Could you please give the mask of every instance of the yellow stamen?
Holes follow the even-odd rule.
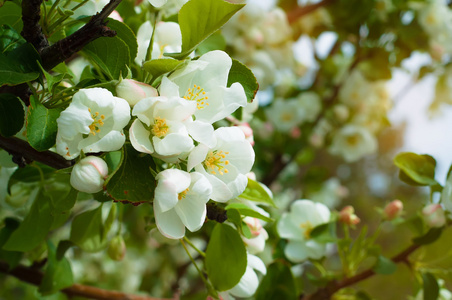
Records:
[[[187,193],[189,192],[189,188],[186,189],[180,193],[178,195],[178,199],[179,201],[186,197]]]
[[[166,120],[162,118],[158,117],[156,117],[154,121],[154,125],[152,126],[151,133],[155,136],[159,137],[160,138],[166,136],[169,130],[169,126],[166,124]]]
[[[99,112],[95,112],[94,114],[91,114],[93,121],[91,125],[89,125],[90,130],[90,134],[96,135],[96,133],[98,133],[101,131],[100,126],[101,128],[104,124],[105,115],[103,115],[103,114],[99,116]],[[88,107],[88,111],[91,112],[91,109],[89,108]]]
[[[310,235],[311,233],[314,228],[310,222],[308,221],[305,222],[300,225],[301,228],[305,230],[304,233],[305,240],[306,239],[310,239]]]
[[[206,95],[206,93],[203,88],[195,84],[194,84],[193,88],[189,88],[183,98],[187,100],[194,101],[198,102],[197,103],[197,109],[202,109],[209,105],[210,104],[206,101],[208,100],[208,96],[204,96]]]
[[[206,168],[210,169],[210,173],[215,175],[217,171],[220,175],[224,175],[224,173],[228,173],[229,171],[224,166],[229,164],[229,161],[225,159],[229,152],[225,152],[216,150],[209,152],[204,162],[204,164]]]

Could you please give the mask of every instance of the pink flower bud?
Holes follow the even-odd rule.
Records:
[[[252,146],[254,146],[254,142],[253,131],[249,124],[245,122],[237,126],[239,128],[243,131],[244,134],[247,141],[249,141]]]
[[[300,128],[296,127],[295,127],[291,129],[290,136],[295,139],[299,138],[301,136],[301,132]]]
[[[126,246],[122,236],[118,235],[113,238],[110,242],[109,247],[107,251],[108,254],[111,259],[117,261],[121,261],[125,257],[126,251]]]
[[[74,167],[71,174],[70,181],[71,185],[76,189],[83,192],[90,193],[95,193],[101,191],[103,186],[104,181],[108,174],[108,167],[105,161],[99,157],[93,156],[89,156],[79,161]]]
[[[339,221],[340,221],[345,224],[351,225],[355,225],[359,223],[360,222],[360,218],[355,215],[357,214],[354,214],[354,208],[351,206],[345,206],[339,213]]]
[[[396,199],[397,200],[394,200],[388,204],[386,206],[384,209],[384,217],[388,220],[392,220],[398,217],[402,214],[403,208],[403,204],[400,200]]]
[[[250,230],[253,237],[255,237],[261,234],[263,227],[259,220],[256,218],[249,217],[245,217],[243,221],[247,224]]]
[[[141,100],[148,97],[157,97],[159,92],[153,87],[144,83],[140,82],[130,79],[122,79],[116,87],[117,96],[126,100],[132,107]]]
[[[441,227],[445,225],[446,221],[445,213],[441,205],[439,204],[430,204],[426,206],[425,206],[422,211],[423,217],[426,224],[431,227]]]

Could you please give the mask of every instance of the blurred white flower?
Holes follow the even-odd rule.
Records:
[[[201,174],[196,172],[189,173],[176,169],[167,169],[157,174],[156,179],[158,182],[155,191],[155,197],[153,205],[157,228],[166,237],[173,239],[181,239],[185,234],[185,227],[193,232],[199,230],[202,226],[205,220],[206,214],[206,204],[209,199],[212,192],[212,187],[208,180]]]
[[[344,158],[348,162],[354,162],[358,160],[367,155],[375,153],[377,150],[377,141],[374,135],[367,130],[366,128],[352,124],[348,124],[340,129],[335,135],[329,150],[331,154],[338,155]]]
[[[101,158],[94,156],[88,156],[79,161],[77,164],[75,164],[71,173],[70,180],[71,185],[76,189],[83,192],[90,193],[95,193],[101,191],[104,183],[104,181],[108,174],[108,167],[105,161]]]
[[[311,239],[310,234],[312,230],[317,226],[328,222],[330,218],[330,211],[326,206],[320,203],[315,203],[310,200],[297,200],[291,205],[290,212],[283,214],[277,225],[277,229],[280,236],[289,240],[285,248],[284,252],[288,259],[296,263],[301,262],[309,258],[315,259],[319,259],[326,254],[326,244],[321,244]]]
[[[265,111],[268,119],[269,119],[277,130],[281,132],[288,132],[299,125],[300,125],[304,117],[304,114],[297,100],[293,99],[290,99],[285,101],[275,101],[270,108]]]
[[[74,94],[71,104],[62,112],[57,120],[58,130],[56,140],[56,152],[69,160],[79,156],[81,151],[88,153],[106,151],[114,151],[120,149],[126,140],[122,130],[128,123],[130,119],[130,107],[126,100],[113,96],[108,90],[101,88],[92,88],[90,89],[83,89]]]

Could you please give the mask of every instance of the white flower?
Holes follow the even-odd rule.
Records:
[[[287,245],[284,251],[287,258],[296,263],[301,262],[309,258],[319,259],[326,254],[326,244],[321,244],[311,239],[310,234],[312,230],[317,226],[328,222],[330,218],[330,211],[326,206],[320,203],[315,203],[309,200],[297,200],[291,205],[290,212],[283,214],[277,225],[277,229],[281,238],[285,238],[289,240]]]
[[[108,90],[101,88],[94,88],[90,89],[83,89],[74,94],[72,102],[67,109],[63,111],[57,120],[58,126],[58,130],[56,140],[56,149],[59,154],[69,160],[78,156],[82,150],[86,153],[106,151],[114,151],[120,149],[125,141],[125,137],[122,132],[123,128],[127,125],[130,119],[130,108],[126,100],[113,96]]]
[[[121,79],[119,83],[116,87],[116,92],[118,97],[125,99],[132,107],[141,100],[148,97],[158,97],[158,91],[153,87],[144,83],[140,82],[130,79]]]
[[[259,272],[264,275],[266,274],[266,269],[265,265],[262,260],[258,257],[247,253],[247,265],[246,270],[244,274],[240,280],[238,284],[231,289],[226,292],[236,297],[247,298],[252,296],[256,291],[259,285],[259,280],[255,270]]]
[[[250,239],[243,237],[242,238],[246,246],[248,251],[252,254],[256,254],[261,252],[264,250],[266,241],[268,238],[268,233],[263,227],[262,223],[259,219],[250,217],[245,217],[243,220],[249,228],[251,232],[252,237]]]
[[[179,95],[184,98],[191,101],[195,101],[197,105],[197,109],[195,113],[196,120],[212,123],[222,119],[231,114],[237,109],[246,105],[247,103],[245,92],[241,84],[237,82],[232,84],[230,88],[226,87],[230,69],[232,65],[232,60],[224,51],[211,51],[201,56],[198,60],[189,62],[184,68],[177,70],[168,78],[179,87]]]
[[[303,92],[298,98],[298,103],[300,107],[300,108],[303,112],[303,121],[307,121],[311,122],[315,120],[321,111],[322,107],[321,100],[318,94],[314,92]]]
[[[152,97],[143,99],[133,107],[132,115],[139,117],[131,124],[130,133],[130,139],[133,146],[137,151],[151,154],[156,153],[164,157],[176,156],[192,150],[194,146],[193,142],[184,123],[188,119],[190,119],[196,108],[195,103],[190,102],[178,97],[169,97],[162,96],[158,97]]]
[[[352,162],[356,161],[360,159],[366,155],[371,154],[377,151],[377,141],[374,135],[373,135],[365,128],[357,125],[349,124],[340,129],[336,134],[333,139],[332,144],[329,149],[330,153],[341,156],[348,162]]]
[[[267,117],[272,123],[278,131],[283,132],[288,132],[299,125],[300,125],[304,117],[304,114],[298,102],[298,101],[292,99],[287,101],[278,101],[274,102],[270,108],[266,110]]]
[[[192,232],[199,230],[202,226],[205,220],[206,214],[206,204],[212,191],[212,187],[207,179],[201,174],[196,172],[190,173],[175,169],[167,169],[157,174],[156,179],[158,182],[155,190],[154,211],[157,227],[162,234],[167,237],[173,239],[177,239],[182,238],[185,234],[185,226]]]
[[[152,52],[150,58],[155,59],[162,58],[164,53],[177,53],[181,51],[182,39],[181,32],[179,24],[172,22],[159,22],[156,26],[153,43]],[[141,65],[146,58],[146,56],[153,31],[153,27],[149,21],[144,22],[138,30],[137,34],[138,52],[135,61],[137,64]]]
[[[213,192],[210,199],[221,202],[225,202],[240,195],[246,188],[248,180],[245,174],[249,172],[254,162],[255,155],[252,147],[245,137],[242,131],[236,127],[222,127],[215,130],[214,134],[216,138],[216,145],[209,147],[201,143],[193,149],[188,158],[188,163],[187,167],[189,171],[193,168],[207,177],[213,187]]]
[[[99,157],[93,156],[89,156],[84,158],[74,165],[70,178],[70,182],[73,187],[78,190],[83,192],[90,193],[96,193],[102,190],[103,185],[104,181],[108,174],[108,167],[105,161]]]

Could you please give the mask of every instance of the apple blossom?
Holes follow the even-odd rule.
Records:
[[[177,70],[168,77],[174,83],[178,86],[179,95],[184,98],[191,101],[195,101],[197,108],[195,115],[196,120],[212,123],[222,119],[234,112],[237,108],[246,106],[247,101],[245,92],[241,84],[237,82],[233,83],[230,87],[226,87],[230,70],[232,65],[232,60],[229,55],[222,51],[211,51],[201,56],[198,60],[189,62],[185,67]]]
[[[304,114],[300,107],[298,101],[293,99],[285,101],[279,100],[274,102],[270,108],[266,110],[267,117],[272,123],[278,131],[287,133],[291,131],[295,127],[301,124],[304,117]]]
[[[259,219],[251,217],[245,217],[243,220],[249,228],[251,232],[252,237],[248,239],[249,238],[241,237],[246,246],[248,251],[252,254],[256,254],[262,252],[264,249],[266,240],[268,239],[268,233],[263,227],[262,223]]]
[[[326,206],[320,203],[315,203],[310,200],[297,200],[291,204],[290,213],[284,213],[277,224],[277,229],[280,236],[289,240],[284,250],[284,252],[288,259],[296,263],[301,262],[309,258],[319,259],[326,254],[326,245],[314,241],[310,236],[311,231],[317,226],[328,222],[330,218],[330,211]]]
[[[360,222],[360,218],[355,214],[355,211],[353,206],[347,205],[349,206],[345,206],[339,213],[339,221],[345,224],[350,225],[355,225],[359,223]]]
[[[75,164],[71,173],[70,180],[71,185],[76,189],[83,192],[90,193],[95,193],[101,191],[104,183],[104,181],[108,174],[108,167],[105,161],[99,157],[93,156],[88,156],[79,161],[77,164]]]
[[[213,187],[213,192],[210,199],[220,202],[225,202],[240,195],[246,188],[248,181],[246,174],[250,171],[254,161],[255,155],[252,147],[245,137],[242,131],[236,127],[222,127],[215,130],[214,135],[216,139],[216,143],[213,147],[209,147],[201,143],[193,149],[188,158],[188,163],[187,168],[189,171],[193,168],[207,177]]]
[[[137,103],[132,110],[132,115],[137,116],[137,119],[132,124],[130,128],[130,140],[134,148],[138,151],[151,154],[155,153],[163,157],[167,157],[176,156],[192,150],[194,146],[193,140],[190,136],[186,127],[183,121],[190,119],[196,108],[196,104],[177,97],[172,97],[168,98],[163,96],[155,97],[146,98]]]
[[[71,104],[62,112],[57,120],[58,130],[56,140],[56,151],[68,160],[73,159],[79,155],[81,151],[88,153],[106,151],[114,151],[120,149],[126,140],[122,130],[128,123],[130,119],[130,108],[126,100],[113,96],[108,90],[101,88],[92,88],[90,89],[83,89],[74,94]]]
[[[176,169],[167,169],[157,174],[156,179],[158,182],[155,190],[154,211],[157,227],[162,234],[167,237],[173,239],[177,239],[182,238],[185,234],[185,226],[192,232],[200,229],[205,220],[206,214],[206,204],[209,199],[212,192],[212,187],[208,180],[201,174],[197,172],[190,173]]]
[[[392,220],[396,218],[402,214],[403,210],[403,204],[400,200],[396,199],[387,204],[384,209],[383,214],[384,212],[384,217],[388,220]]]
[[[340,129],[336,134],[333,139],[332,144],[329,149],[330,153],[341,156],[348,162],[352,162],[356,161],[360,159],[366,155],[371,154],[377,151],[377,141],[374,135],[367,130],[366,128],[352,124],[348,124]]]
[[[158,97],[158,91],[153,87],[144,83],[140,82],[130,79],[121,79],[119,83],[116,87],[116,92],[118,97],[125,99],[129,104],[132,107],[141,100],[148,97]]]

